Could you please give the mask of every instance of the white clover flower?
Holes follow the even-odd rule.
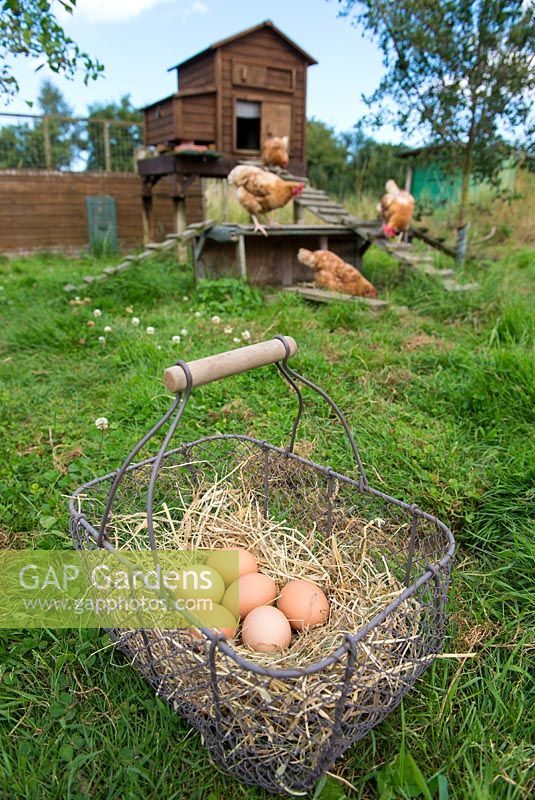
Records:
[[[187,329],[183,328],[180,332],[181,336],[187,336],[188,332]]]
[[[133,307],[131,306],[127,306],[125,309],[126,313],[128,314],[132,314],[133,312]]]
[[[109,325],[108,325],[104,327],[104,332],[106,333],[108,333],[112,332],[112,327]]]
[[[188,298],[190,297],[186,295],[181,299],[185,302],[188,302],[190,298]]]
[[[99,343],[103,345],[106,343],[106,337],[102,336],[99,336],[98,339]]]
[[[146,333],[149,335],[154,335],[155,333],[155,328],[152,326],[147,326],[146,329]]]
[[[241,340],[237,337],[234,337],[233,340],[234,343],[240,343]]]
[[[224,333],[229,334],[233,333],[233,327],[228,325],[224,327]]]
[[[93,316],[97,318],[102,316],[102,312],[100,309],[96,308],[93,312]]]
[[[81,300],[80,296],[75,296],[74,299],[77,302],[81,302]]]
[[[172,343],[177,344],[179,344],[181,341],[181,337],[178,335],[173,335],[171,338]]]
[[[137,317],[132,317],[131,322],[132,325],[137,327],[140,323],[140,319]]]
[[[97,429],[102,431],[107,429],[109,427],[109,423],[107,418],[105,417],[100,417],[96,419],[94,423]]]
[[[202,314],[200,311],[195,311],[194,313],[194,317],[199,318],[203,315]]]
[[[241,336],[243,340],[249,340],[251,337],[250,331],[246,330],[242,332]]]
[[[217,315],[215,315],[211,317],[211,322],[214,324],[220,324],[221,320],[221,318]]]
[[[157,345],[156,348],[156,349],[160,350],[162,349],[161,345]]]

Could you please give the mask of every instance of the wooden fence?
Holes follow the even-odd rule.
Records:
[[[141,180],[134,173],[65,172],[17,169],[13,170],[0,170],[0,254],[21,254],[42,251],[73,253],[87,250],[89,241],[85,200],[86,196],[105,195],[115,197],[119,245],[122,252],[142,245]],[[169,179],[164,178],[157,185],[154,195],[155,240],[160,240],[173,231],[172,187]],[[186,203],[187,223],[199,221],[203,216],[202,189],[199,181],[196,186],[190,186]]]

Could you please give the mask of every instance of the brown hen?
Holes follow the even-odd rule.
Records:
[[[388,180],[385,187],[387,193],[382,197],[381,202],[377,205],[377,210],[384,223],[382,227],[383,233],[390,238],[407,230],[411,222],[415,203],[414,197],[410,193],[405,190],[401,190],[393,180]]]
[[[302,248],[298,252],[298,260],[313,269],[315,273],[314,278],[318,284],[330,290],[358,296],[375,298],[377,294],[375,287],[354,267],[329,250],[320,250],[312,251]]]
[[[283,137],[273,137],[265,141],[262,146],[262,159],[265,164],[269,166],[278,166],[282,168],[287,168],[289,161],[289,153],[288,149],[289,139],[288,135]]]
[[[243,207],[250,213],[254,222],[254,230],[259,231],[267,237],[267,230],[258,220],[257,215],[265,213],[266,217],[268,212],[284,206],[294,197],[300,194],[305,186],[302,182],[286,181],[272,173],[257,167],[245,165],[238,165],[232,169],[228,176],[229,183],[235,187],[238,200]]]

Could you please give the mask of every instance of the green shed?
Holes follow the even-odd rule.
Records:
[[[430,146],[404,151],[397,156],[406,161],[407,168],[405,188],[412,193],[417,201],[437,203],[455,203],[459,201],[461,192],[462,176],[460,170],[453,172],[445,172],[440,155],[440,147]],[[502,190],[514,192],[516,175],[516,166],[504,159],[502,169],[499,174],[499,185]],[[480,193],[488,190],[489,184],[471,179],[470,184],[470,198],[475,200]]]

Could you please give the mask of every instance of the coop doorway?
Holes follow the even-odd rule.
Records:
[[[261,102],[255,102],[238,100],[236,103],[236,149],[243,151],[260,151],[261,116]]]

